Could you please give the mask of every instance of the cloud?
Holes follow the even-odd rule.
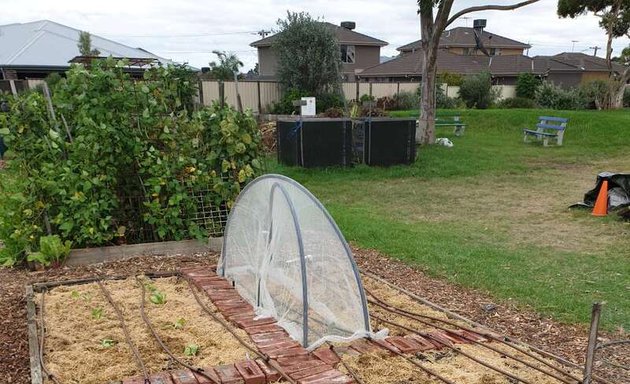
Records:
[[[132,1],[112,0],[100,2],[65,0],[10,0],[5,2],[0,18],[0,24],[48,19],[135,47],[141,47],[162,56],[201,67],[216,59],[211,53],[214,49],[235,52],[245,64],[245,69],[252,68],[257,60],[256,50],[248,45],[259,38],[254,31],[275,29],[277,19],[285,17],[287,10],[308,12],[315,17],[323,17],[327,21],[336,24],[345,20],[356,21],[357,31],[389,42],[388,46],[382,49],[382,55],[395,55],[397,47],[418,39],[420,35],[416,1],[398,0],[383,2],[324,0],[262,0],[220,1],[202,2],[191,0],[167,1],[163,0],[140,0]],[[531,54],[553,54],[570,50],[592,52],[589,48],[594,46],[605,47],[606,37],[595,16],[582,16],[576,19],[559,19],[555,11],[556,1],[547,0],[513,11],[502,12],[494,11],[470,14],[471,19],[458,19],[452,26],[472,26],[472,18],[485,18],[488,22],[487,31],[532,44]],[[455,11],[467,6],[488,3],[483,1],[461,0],[456,3]],[[617,39],[614,46],[617,52],[630,43],[630,39]],[[604,54],[604,48],[597,53]]]

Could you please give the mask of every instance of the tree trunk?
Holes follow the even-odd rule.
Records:
[[[433,144],[435,141],[435,110],[436,106],[435,95],[435,85],[437,68],[436,63],[437,50],[439,41],[439,36],[434,36],[435,28],[432,12],[425,12],[420,14],[421,28],[421,44],[422,50],[421,93],[419,111],[420,111],[419,122],[419,131],[417,134],[418,141],[422,144]]]

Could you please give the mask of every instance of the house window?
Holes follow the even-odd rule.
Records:
[[[355,63],[355,47],[351,45],[342,45],[340,46],[341,54],[341,62],[351,64]]]

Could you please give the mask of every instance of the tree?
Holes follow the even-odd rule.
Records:
[[[228,81],[234,78],[236,73],[238,75],[240,68],[244,65],[237,56],[236,54],[223,51],[215,50],[211,52],[216,55],[219,61],[218,63],[213,61],[209,63],[210,70],[210,74],[217,80],[222,81]]]
[[[529,0],[509,5],[483,5],[466,8],[450,16],[454,0],[417,0],[421,26],[422,70],[422,76],[420,110],[420,142],[424,144],[432,144],[435,140],[435,119],[436,99],[435,95],[437,64],[437,57],[440,39],[445,29],[458,18],[469,13],[488,10],[513,10],[534,3],[540,0]]]
[[[89,32],[85,31],[80,31],[79,36],[79,41],[77,45],[79,51],[82,56],[99,56],[101,52],[97,49],[92,49],[91,36]]]
[[[286,89],[296,89],[314,95],[318,95],[327,92],[340,90],[340,75],[341,61],[340,48],[336,39],[331,30],[323,23],[313,19],[308,13],[303,12],[297,13],[287,12],[286,20],[279,19],[277,23],[280,29],[272,46],[277,58],[277,76]]]
[[[220,59],[218,64],[214,61],[209,63],[211,75],[219,81],[219,90],[221,103],[223,104],[224,100],[224,81],[234,79],[237,97],[237,104],[239,112],[243,111],[241,99],[238,87],[238,77],[240,69],[244,64],[239,59],[236,54],[223,51],[214,50],[213,53]]]
[[[606,56],[606,61],[609,71],[608,92],[604,101],[602,107],[606,109],[611,108],[621,108],[623,105],[623,97],[626,83],[630,80],[630,66],[626,66],[625,70],[614,71],[612,56],[612,43],[615,38],[626,36],[630,37],[630,0],[558,0],[557,14],[561,17],[567,17],[574,18],[590,12],[600,18],[600,27],[606,30],[607,37]]]

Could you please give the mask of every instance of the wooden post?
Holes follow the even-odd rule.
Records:
[[[602,303],[597,302],[593,304],[590,329],[589,336],[586,359],[584,374],[583,384],[592,384],[592,368],[593,366],[597,341],[598,328],[600,316],[601,315]]]
[[[359,86],[359,81],[357,80],[355,84],[356,84],[356,96],[355,100],[359,101],[360,97],[359,92],[360,84]]]
[[[27,312],[27,322],[28,334],[29,350],[31,374],[31,384],[41,384],[43,380],[41,368],[41,362],[39,358],[39,338],[37,332],[36,307],[34,301],[34,294],[32,286],[28,285],[26,288]]]
[[[12,94],[14,95],[12,96],[17,96],[17,89],[15,84],[15,80],[9,80],[9,82]]]
[[[204,81],[200,80],[198,82],[198,90],[199,98],[198,96],[199,102],[199,104],[203,106],[204,104],[205,106],[204,99],[203,82]]]
[[[259,114],[263,113],[262,112],[261,94],[261,90],[260,81],[257,81],[257,105]]]

